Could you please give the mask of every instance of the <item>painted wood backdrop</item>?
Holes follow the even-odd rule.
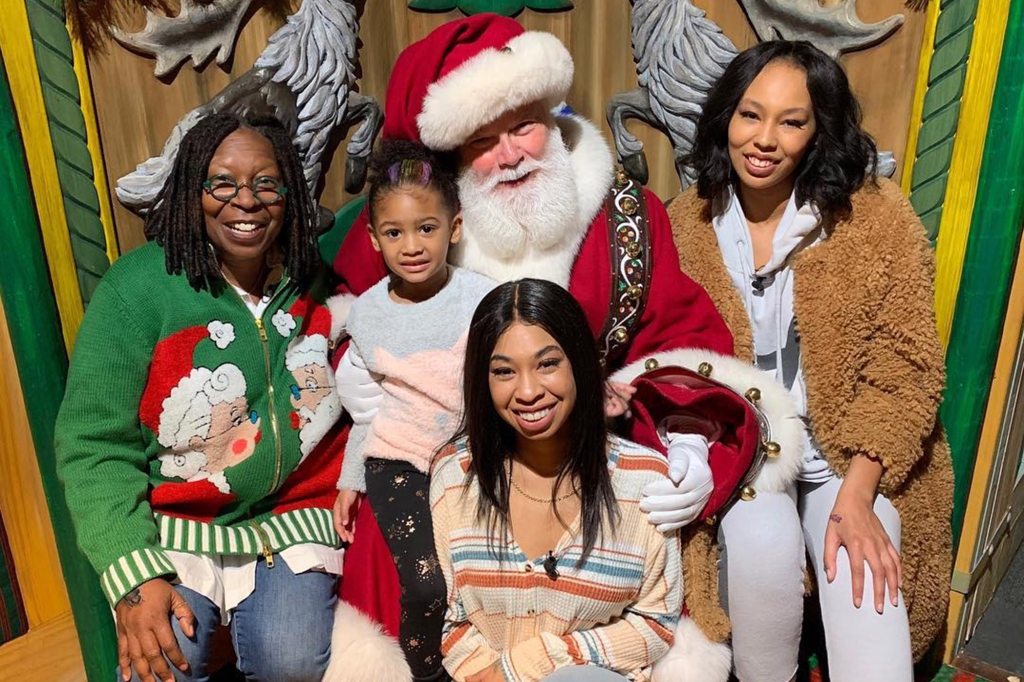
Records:
[[[129,52],[116,43],[108,46],[105,52],[89,55],[89,66],[108,181],[112,192],[116,179],[133,170],[138,163],[159,152],[169,132],[184,113],[215,95],[232,80],[249,69],[281,21],[258,11],[245,26],[227,71],[212,62],[198,73],[187,63],[168,84],[155,79],[152,60]],[[568,104],[609,131],[604,118],[605,105],[614,94],[637,86],[630,41],[630,3],[626,0],[577,0],[572,11],[548,14],[525,10],[518,18],[526,28],[553,32],[568,46],[576,62],[576,77]],[[876,137],[880,149],[895,151],[898,163],[897,180],[903,168],[925,21],[925,12],[908,9],[901,0],[858,0],[858,12],[865,22],[877,21],[899,12],[907,18],[900,30],[880,46],[847,56],[843,62],[864,108],[866,129]],[[426,14],[407,9],[407,0],[367,0],[361,21],[361,91],[375,97],[383,104],[387,78],[399,51],[445,21],[462,16],[459,12]],[[679,189],[668,138],[638,122],[629,124],[644,143],[651,170],[651,187],[665,200]],[[736,0],[695,0],[741,50],[757,40]],[[342,189],[344,144],[340,146],[327,178],[321,203],[335,211],[350,198]],[[143,243],[141,220],[115,204],[114,217],[121,253]],[[135,27],[143,24],[141,15]]]

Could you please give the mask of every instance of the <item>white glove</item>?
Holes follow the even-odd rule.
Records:
[[[663,533],[672,531],[687,525],[699,517],[711,496],[714,488],[711,470],[708,463],[709,448],[707,439],[703,435],[668,433],[668,478],[648,484],[643,490],[640,509],[648,513],[648,521]]]
[[[338,395],[345,410],[349,413],[355,424],[366,424],[372,421],[377,412],[383,398],[383,391],[379,382],[380,377],[369,371],[359,353],[350,345],[342,359],[335,374]]]

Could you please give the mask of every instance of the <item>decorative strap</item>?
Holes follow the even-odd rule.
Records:
[[[648,211],[641,184],[633,180],[622,170],[618,170],[605,205],[608,228],[611,285],[608,316],[598,341],[604,367],[613,367],[628,345],[641,318],[647,301],[651,275]]]

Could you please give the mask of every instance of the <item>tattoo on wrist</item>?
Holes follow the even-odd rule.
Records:
[[[839,514],[833,513],[828,517],[830,521],[838,524],[842,521],[842,517]]]
[[[127,606],[132,607],[139,605],[142,601],[142,596],[139,588],[135,588],[125,595],[122,599]]]

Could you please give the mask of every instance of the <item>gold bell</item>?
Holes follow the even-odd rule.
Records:
[[[626,250],[627,254],[632,258],[637,258],[641,254],[642,248],[640,244],[635,242],[632,242],[627,245]]]
[[[626,291],[626,295],[630,298],[635,300],[641,298],[643,291],[641,287],[637,285],[630,285]]]
[[[756,490],[751,486],[747,485],[742,488],[740,495],[742,500],[748,502],[753,500],[757,496]]]
[[[761,398],[761,393],[759,389],[755,387],[751,387],[745,394],[745,398],[750,402],[757,403]]]
[[[779,444],[773,441],[769,441],[764,444],[765,451],[768,457],[772,459],[779,457],[781,450],[781,448]]]
[[[715,515],[711,515],[704,520],[704,523],[709,526],[714,526],[717,522],[717,516]]]
[[[622,209],[625,214],[632,216],[637,212],[639,205],[636,199],[626,196],[622,201]]]
[[[613,333],[613,337],[617,342],[625,344],[629,339],[628,333],[626,331],[623,327],[617,327]]]
[[[654,358],[650,358],[646,360],[644,365],[645,371],[653,371],[659,368],[659,363],[657,359]]]
[[[713,370],[713,368],[711,364],[707,362],[702,362],[698,367],[698,373],[702,376],[706,378],[710,377]]]
[[[616,180],[618,184],[623,185],[627,184],[629,181],[629,177],[625,171],[620,169],[616,173]]]

